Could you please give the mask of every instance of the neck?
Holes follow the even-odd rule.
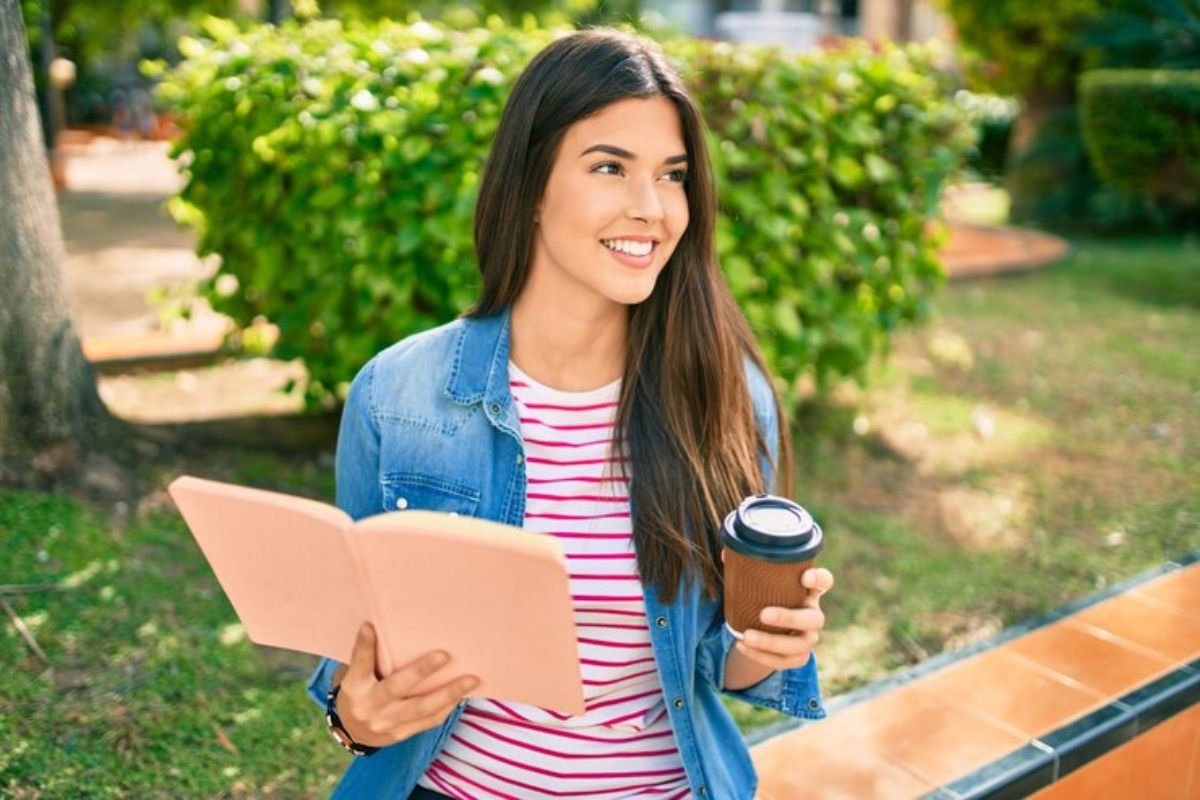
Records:
[[[609,303],[583,308],[564,302],[536,298],[530,291],[524,291],[512,307],[510,357],[521,370],[540,383],[564,391],[586,391],[604,386],[622,376],[625,363],[628,311],[625,305]]]

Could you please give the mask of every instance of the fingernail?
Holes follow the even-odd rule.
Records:
[[[434,653],[430,660],[433,665],[438,666],[446,663],[448,657],[446,653],[439,651]]]
[[[761,616],[762,622],[771,623],[777,621],[777,615],[776,610],[772,608],[762,610]]]

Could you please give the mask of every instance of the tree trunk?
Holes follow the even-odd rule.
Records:
[[[64,251],[59,218],[37,114],[19,0],[0,0],[0,463],[19,468],[36,453],[63,444],[85,447],[112,425],[98,394],[93,373],[83,354],[73,326],[61,268]]]
[[[1071,165],[1061,152],[1053,150],[1035,158],[1031,155],[1039,146],[1044,150],[1047,125],[1072,106],[1073,98],[1068,92],[1049,92],[1033,89],[1023,98],[1024,106],[1014,125],[1009,144],[1005,184],[1010,196],[1010,219],[1014,222],[1035,222],[1046,216],[1048,201],[1071,189],[1074,179]]]

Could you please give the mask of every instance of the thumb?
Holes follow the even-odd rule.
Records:
[[[375,678],[376,654],[376,636],[373,626],[368,622],[364,622],[358,631],[347,672],[347,677],[353,677],[356,681],[369,682]]]

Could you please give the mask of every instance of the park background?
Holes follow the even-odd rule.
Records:
[[[346,762],[301,689],[315,659],[251,645],[163,489],[181,471],[331,500],[333,435],[344,384],[369,355],[400,336],[455,316],[473,296],[469,225],[473,182],[504,97],[525,59],[563,26],[624,23],[659,38],[682,64],[709,121],[722,201],[721,263],[786,395],[799,466],[794,496],[812,508],[832,537],[825,563],[839,576],[819,654],[826,695],[845,693],[1200,547],[1197,452],[1200,152],[1200,13],[1186,0],[1069,4],[872,2],[748,4],[494,2],[443,9],[442,4],[18,3],[7,0],[0,31],[11,44],[19,6],[45,138],[31,143],[0,117],[0,167],[8,227],[1,252],[0,381],[0,601],[6,615],[0,700],[0,786],[15,797],[325,795]],[[772,723],[776,715],[729,701],[745,732]],[[748,43],[764,29],[789,38],[783,51]]]

